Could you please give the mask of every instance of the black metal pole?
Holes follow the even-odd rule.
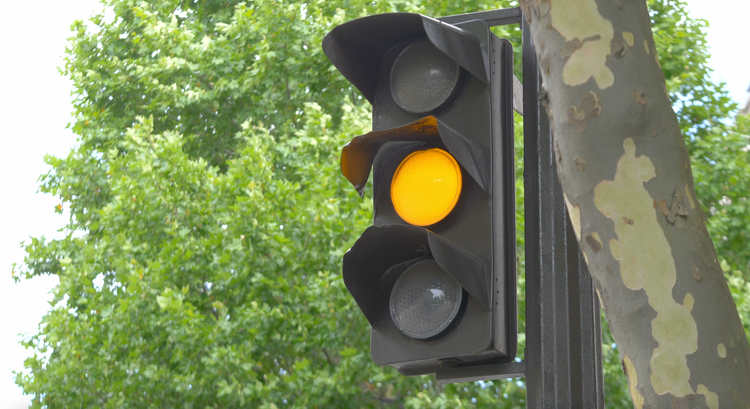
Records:
[[[444,17],[439,19],[452,24],[479,19],[491,26],[521,23],[523,38],[523,82],[525,215],[526,271],[526,338],[525,361],[501,364],[439,369],[436,378],[442,382],[463,382],[525,376],[527,392],[527,407],[534,409],[599,409],[604,407],[601,341],[600,311],[595,289],[569,221],[562,192],[556,172],[551,127],[545,110],[539,102],[542,90],[537,58],[529,28],[518,7]]]
[[[528,408],[604,408],[601,343],[600,311],[594,287],[568,219],[562,191],[556,174],[551,127],[545,110],[540,103],[541,85],[536,54],[526,20],[521,20],[523,36],[524,154],[526,265],[526,335],[525,364]]]

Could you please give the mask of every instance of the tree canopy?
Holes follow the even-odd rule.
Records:
[[[525,387],[522,379],[439,386],[432,377],[407,378],[370,362],[368,324],[345,289],[341,276],[341,257],[372,219],[371,198],[360,199],[339,171],[340,148],[353,137],[370,130],[369,105],[330,64],[319,47],[323,37],[333,26],[364,15],[394,11],[409,11],[438,16],[517,5],[508,0],[463,2],[393,0],[381,2],[357,1],[110,0],[103,3],[110,11],[73,24],[64,71],[75,86],[73,129],[79,142],[66,158],[47,157],[52,170],[41,179],[41,190],[60,198],[57,212],[70,211],[64,240],[32,239],[26,244],[27,258],[12,271],[17,280],[51,273],[59,277],[51,310],[23,343],[35,353],[15,379],[33,399],[33,407],[262,407],[427,407],[524,407]],[[689,16],[682,0],[649,0],[660,59],[675,108],[690,148],[698,197],[709,217],[709,226],[743,319],[750,332],[750,303],[742,293],[750,288],[750,254],[745,245],[750,229],[749,203],[750,183],[740,176],[750,168],[750,119],[729,119],[735,109],[722,85],[710,82],[704,21]],[[631,406],[617,351],[605,325],[604,341],[607,408]],[[523,352],[523,207],[522,160],[517,160],[520,340]],[[515,44],[520,57],[520,29],[510,27],[494,30]],[[516,126],[516,157],[522,157],[522,126]]]

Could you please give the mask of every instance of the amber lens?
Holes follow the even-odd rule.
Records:
[[[391,186],[391,198],[396,211],[402,219],[411,224],[419,226],[425,226],[434,224],[445,218],[454,208],[461,193],[462,181],[461,171],[457,162],[448,152],[438,148],[413,152],[403,160],[394,174]]]

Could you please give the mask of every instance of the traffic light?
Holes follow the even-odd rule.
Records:
[[[485,22],[478,20],[452,25],[418,14],[394,13],[364,17],[335,27],[323,40],[323,50],[335,66],[372,105],[373,131],[355,138],[342,149],[341,171],[363,197],[372,168],[374,220],[343,258],[343,280],[371,326],[371,355],[376,364],[395,366],[404,376],[434,373],[439,368],[513,361],[517,348],[512,90],[513,82],[512,48],[509,42],[492,34]]]

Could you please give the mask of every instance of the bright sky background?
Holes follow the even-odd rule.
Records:
[[[4,145],[0,152],[0,193],[0,311],[0,390],[0,409],[27,408],[29,400],[13,382],[10,370],[21,370],[28,353],[17,343],[19,333],[33,333],[49,305],[49,291],[57,279],[41,278],[14,284],[10,276],[12,262],[22,263],[24,254],[18,244],[30,236],[60,237],[56,231],[64,225],[66,217],[55,214],[52,208],[59,203],[53,197],[37,194],[37,177],[49,169],[42,160],[45,154],[65,156],[75,142],[75,137],[65,127],[70,120],[70,83],[58,74],[56,67],[63,66],[62,57],[71,21],[84,18],[101,9],[96,0],[38,0],[32,3],[4,0],[0,17],[0,76],[3,80],[0,102],[0,139]],[[741,104],[745,103],[750,82],[750,56],[747,52],[746,20],[750,13],[750,0],[688,0],[694,15],[709,19],[708,39],[713,55],[711,66],[716,70],[714,79],[726,82],[731,96]]]
[[[101,9],[97,0],[37,0],[32,2],[1,0],[0,20],[0,76],[3,80],[0,102],[0,193],[0,344],[0,409],[18,409],[28,407],[30,401],[13,382],[11,370],[23,370],[23,360],[29,355],[17,342],[19,333],[34,333],[43,314],[48,310],[51,297],[47,294],[57,280],[46,277],[14,284],[11,278],[11,265],[15,262],[22,263],[24,254],[18,243],[32,236],[60,237],[56,230],[64,226],[65,218],[53,212],[57,201],[51,196],[37,194],[37,176],[47,172],[48,167],[43,161],[44,154],[66,157],[76,138],[65,128],[70,119],[70,83],[58,74],[57,67],[63,67],[62,58],[70,25],[76,19],[82,19]]]

